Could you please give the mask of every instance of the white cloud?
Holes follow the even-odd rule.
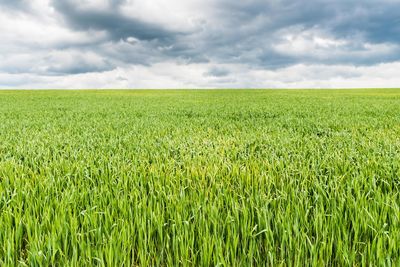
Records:
[[[150,23],[157,24],[172,30],[181,31],[192,31],[196,29],[201,25],[203,21],[209,18],[210,0],[187,0],[183,1],[171,0],[154,0],[150,1],[134,0],[128,0],[119,8],[126,17],[132,17]]]
[[[380,58],[385,59],[385,57],[389,57],[400,50],[399,44],[385,43],[379,43],[375,44],[363,41],[360,36],[353,36],[354,39],[336,38],[318,29],[308,29],[306,30],[293,28],[289,28],[279,32],[278,31],[279,41],[272,46],[274,50],[283,55],[286,55],[302,59],[311,59],[325,61],[325,63],[341,61],[344,62],[359,62],[376,60]]]
[[[0,31],[2,40],[0,43],[1,53],[18,53],[22,51],[31,51],[35,52],[41,49],[46,49],[56,47],[66,47],[70,45],[84,45],[99,41],[105,38],[105,33],[101,31],[89,31],[85,32],[75,31],[65,27],[60,20],[52,8],[45,8],[46,6],[35,4],[33,6],[36,13],[31,14],[23,13],[18,14],[3,12],[0,13]]]
[[[400,62],[382,64],[371,66],[358,67],[341,65],[308,65],[300,64],[277,70],[254,69],[244,65],[227,65],[204,63],[186,65],[175,62],[163,62],[148,66],[134,66],[123,68],[118,68],[110,71],[68,75],[69,76],[40,76],[29,74],[0,74],[0,88],[97,88],[101,89],[108,88],[164,88],[168,89],[179,88],[368,88],[387,87],[399,87],[400,81]],[[226,75],[220,77],[203,75],[215,67],[227,70]]]

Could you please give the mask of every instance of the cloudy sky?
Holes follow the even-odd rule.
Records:
[[[190,0],[0,0],[0,88],[322,88],[379,87],[400,87],[400,0]]]

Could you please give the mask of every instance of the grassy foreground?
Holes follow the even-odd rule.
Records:
[[[351,90],[335,91],[223,90],[219,91],[0,91],[0,266],[86,266],[90,265],[109,266],[320,266],[324,265],[357,266],[400,266],[400,90]]]

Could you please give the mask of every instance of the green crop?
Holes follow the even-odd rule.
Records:
[[[326,266],[400,266],[400,90],[224,90],[122,91],[0,91],[0,266]]]

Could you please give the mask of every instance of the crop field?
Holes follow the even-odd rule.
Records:
[[[35,91],[0,91],[0,266],[302,266],[400,266],[400,90],[229,90]]]

